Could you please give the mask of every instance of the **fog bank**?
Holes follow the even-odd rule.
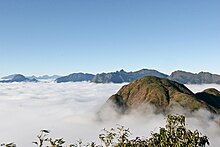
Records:
[[[13,141],[20,147],[29,147],[34,146],[31,142],[37,140],[36,136],[41,129],[46,129],[51,130],[50,137],[58,138],[63,137],[68,143],[72,143],[81,138],[86,142],[89,141],[95,141],[99,144],[98,135],[104,127],[108,129],[117,125],[115,124],[120,124],[130,128],[134,138],[136,135],[143,136],[149,136],[151,131],[157,131],[160,127],[165,125],[166,121],[165,117],[162,115],[156,115],[149,111],[149,113],[144,116],[135,112],[116,119],[110,113],[105,115],[110,119],[107,121],[101,122],[97,121],[96,113],[111,95],[117,92],[124,84],[97,84],[84,82],[78,83],[61,83],[59,84],[51,82],[41,82],[37,83],[0,83],[0,119],[1,117],[0,126],[0,143]],[[220,126],[213,121],[209,120],[211,114],[203,109],[187,118],[187,127],[194,130],[197,129],[201,132],[209,137],[211,142],[211,146],[216,146],[220,144]],[[206,88],[216,87],[220,91],[220,85],[185,85],[194,92],[202,91]],[[219,115],[214,117],[219,118]]]

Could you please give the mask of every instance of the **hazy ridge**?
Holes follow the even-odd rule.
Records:
[[[3,77],[1,81],[0,82],[29,82],[36,81],[44,79],[45,80],[53,80],[58,83],[69,82],[76,82],[87,81],[95,83],[122,83],[131,82],[135,80],[139,79],[145,76],[155,76],[161,78],[167,78],[182,84],[212,84],[212,83],[216,84],[220,84],[220,75],[207,72],[204,72],[194,73],[178,70],[173,72],[169,75],[166,74],[153,69],[142,69],[137,71],[131,72],[127,72],[123,70],[117,71],[116,72],[102,73],[95,74],[85,73],[79,72],[81,73],[74,73],[64,76],[57,76],[59,75],[50,76],[46,75],[37,77],[38,76],[30,76],[16,81],[12,79],[19,74],[17,74],[11,75]],[[9,78],[9,81],[4,79]]]

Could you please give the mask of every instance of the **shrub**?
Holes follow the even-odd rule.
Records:
[[[164,129],[161,127],[158,133],[154,133],[152,132],[150,137],[148,138],[143,138],[137,137],[134,139],[128,139],[131,135],[130,129],[123,126],[118,125],[117,129],[112,128],[108,131],[107,129],[103,129],[101,134],[99,134],[99,138],[102,142],[101,145],[98,145],[94,142],[84,144],[80,139],[77,144],[72,144],[68,146],[71,147],[84,147],[82,146],[89,147],[189,147],[187,146],[194,147],[204,147],[209,144],[209,140],[207,136],[201,136],[201,132],[200,134],[198,130],[193,131],[189,130],[186,129],[185,116],[181,115],[174,115],[170,114],[167,118],[167,123]],[[39,135],[37,135],[38,140],[32,143],[38,146],[36,147],[44,147],[42,146],[51,147],[67,147],[63,138],[56,139],[48,138],[50,131],[46,130],[41,130]],[[10,144],[1,144],[0,146],[9,147],[15,147],[17,146],[13,143],[8,143]]]

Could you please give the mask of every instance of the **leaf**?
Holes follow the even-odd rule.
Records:
[[[50,131],[48,130],[41,130],[41,132],[46,133],[50,133]]]
[[[31,142],[34,144],[38,145],[38,142]]]

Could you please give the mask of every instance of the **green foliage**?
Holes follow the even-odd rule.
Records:
[[[39,135],[37,135],[38,141],[34,142],[31,142],[36,145],[38,146],[36,147],[43,147],[44,144],[49,144],[49,146],[47,147],[63,147],[63,144],[66,142],[62,139],[64,138],[57,139],[47,138],[48,134],[49,136],[50,131],[48,130],[41,130]]]
[[[201,136],[201,133],[198,132],[198,130],[193,131],[189,130],[186,129],[185,116],[181,115],[173,115],[169,114],[167,118],[167,123],[165,127],[166,128],[160,128],[159,132],[157,133],[153,133],[152,131],[150,138],[143,138],[137,137],[133,139],[128,138],[132,135],[129,129],[119,125],[116,129],[112,128],[108,131],[107,129],[103,129],[101,134],[99,134],[99,138],[101,141],[101,145],[98,145],[94,142],[89,143],[85,144],[81,141],[83,140],[78,140],[76,144],[72,144],[67,147],[188,147],[205,147],[207,143],[207,145],[209,145],[209,141],[207,136]],[[37,135],[38,141],[32,143],[38,146],[36,147],[66,147],[65,142],[63,138],[57,139],[48,138],[50,131],[46,130],[41,130],[39,135]],[[13,143],[8,143],[10,144],[1,144],[0,146],[9,147],[15,147],[17,146]]]
[[[207,136],[200,136],[200,133],[196,130],[192,132],[191,130],[187,130],[185,126],[186,125],[185,121],[185,117],[182,115],[168,115],[167,122],[167,126],[166,124],[165,128],[160,128],[159,133],[152,133],[150,138],[148,139],[142,139],[139,137],[134,138],[136,139],[129,140],[128,138],[131,134],[129,130],[130,129],[126,129],[122,126],[118,128],[118,132],[113,129],[109,131],[105,129],[104,130],[105,134],[100,134],[100,138],[104,143],[106,147],[112,146],[116,147],[131,146],[140,146],[161,147],[168,147],[166,146],[175,147],[186,147],[190,146],[197,147],[205,147],[206,144],[209,145],[209,141]],[[116,138],[117,142],[113,142]]]
[[[104,130],[105,134],[100,134],[99,138],[103,141],[106,147],[112,146],[117,147],[139,146],[160,147],[186,147],[190,146],[197,147],[205,147],[207,143],[207,145],[209,145],[209,141],[207,136],[201,136],[198,130],[193,131],[189,130],[186,129],[185,116],[181,115],[173,115],[169,114],[167,119],[167,123],[165,127],[166,128],[160,128],[159,133],[151,133],[151,137],[147,139],[142,139],[138,137],[134,139],[130,140],[128,138],[131,134],[129,130],[130,129],[126,129],[122,126],[118,128],[118,132],[113,129],[109,131],[105,129]],[[115,143],[114,140],[118,140]]]
[[[177,147],[186,147],[190,146],[199,147],[205,147],[206,144],[210,145],[209,144],[209,142],[207,136],[200,136],[200,133],[196,130],[192,132],[191,130],[187,130],[185,126],[185,117],[182,115],[168,115],[167,122],[167,124],[165,128],[160,128],[160,129],[159,133],[152,133],[151,135],[152,137],[148,139],[148,144],[149,146],[158,147],[168,146]]]
[[[117,125],[119,126],[116,129],[112,128],[111,129],[110,131],[109,131],[105,129],[103,129],[103,134],[100,134],[99,137],[103,143],[104,143],[106,147],[114,145],[112,146],[124,146],[122,145],[127,144],[129,143],[129,139],[128,138],[131,134],[130,129],[129,131],[129,127],[128,129],[124,128],[124,126]]]

